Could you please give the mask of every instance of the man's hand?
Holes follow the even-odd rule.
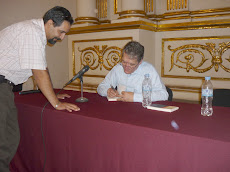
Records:
[[[117,100],[119,101],[128,102],[133,102],[134,93],[132,92],[128,92],[122,91],[120,96],[119,94],[118,97],[121,97]]]
[[[79,111],[80,109],[77,105],[69,103],[61,102],[60,103],[56,109],[59,110],[66,110],[70,112],[75,111]],[[70,98],[71,96],[67,94],[59,94],[58,93],[57,98],[60,99]]]
[[[107,90],[107,96],[110,97],[117,97],[119,94],[117,90],[110,88]]]
[[[79,107],[74,104],[66,103],[63,102],[63,103],[58,100],[58,97],[63,98],[68,96],[64,94],[64,95],[55,96],[57,95],[54,92],[50,78],[48,71],[48,69],[46,70],[40,70],[32,69],[33,75],[36,82],[38,86],[44,95],[48,100],[52,106],[58,110],[66,110],[70,112],[75,111],[79,111],[80,109]],[[57,104],[57,108],[56,106]]]
[[[59,102],[61,103],[57,105],[59,106],[55,109],[60,110],[66,110],[70,112],[75,111],[79,111],[80,109],[77,105],[69,103],[63,102]]]
[[[57,98],[60,99],[70,98],[71,96],[67,94],[59,94],[58,93]]]

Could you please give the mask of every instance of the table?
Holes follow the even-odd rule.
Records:
[[[45,171],[48,172],[207,172],[230,172],[230,108],[226,107],[213,107],[214,111],[213,116],[209,117],[204,117],[200,115],[200,105],[184,103],[163,101],[158,103],[177,106],[181,108],[173,113],[149,110],[142,107],[140,103],[114,102],[108,102],[106,98],[94,93],[84,93],[84,97],[88,98],[90,102],[82,103],[76,103],[81,109],[79,112],[56,111],[49,103],[43,112],[42,119],[46,150],[46,158]],[[15,93],[15,100],[18,110],[18,114],[21,138],[17,153],[11,163],[10,167],[12,172],[41,172],[43,167],[45,156],[41,132],[41,111],[46,102],[45,98],[41,93],[22,95]],[[62,101],[75,103],[76,99],[80,97],[80,92],[67,90],[64,90],[60,93],[68,93],[72,97]],[[175,130],[171,125],[172,119],[179,125],[179,129]]]

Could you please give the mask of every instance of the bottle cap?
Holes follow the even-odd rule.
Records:
[[[210,76],[206,76],[205,79],[206,80],[210,80],[212,78]]]

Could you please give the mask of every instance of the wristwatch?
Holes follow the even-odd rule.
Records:
[[[55,105],[55,109],[56,107],[57,109],[60,103],[59,101],[58,104]]]

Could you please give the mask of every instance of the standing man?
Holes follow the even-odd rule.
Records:
[[[126,102],[142,102],[142,84],[145,74],[149,74],[150,78],[152,82],[152,93],[151,97],[152,101],[168,100],[168,94],[166,88],[157,72],[153,66],[149,63],[143,61],[144,53],[144,48],[139,42],[131,41],[126,44],[122,51],[122,59],[121,63],[113,67],[113,68],[99,85],[97,89],[98,93],[102,96],[115,97],[119,97],[118,100]],[[117,90],[113,89],[117,87]]]
[[[34,19],[14,24],[0,31],[0,172],[9,172],[9,164],[16,152],[19,142],[20,136],[17,118],[17,112],[14,101],[14,95],[12,91],[13,86],[25,82],[31,76],[33,75],[39,88],[54,108],[58,110],[67,110],[70,112],[80,110],[79,107],[73,104],[61,102],[57,99],[60,98],[69,97],[70,96],[65,94],[56,96],[53,89],[49,73],[47,67],[45,52],[45,48],[47,41],[51,44],[55,44],[59,40],[63,40],[66,34],[70,29],[70,28],[73,23],[73,19],[69,11],[62,7],[56,6],[45,13],[43,19]]]

